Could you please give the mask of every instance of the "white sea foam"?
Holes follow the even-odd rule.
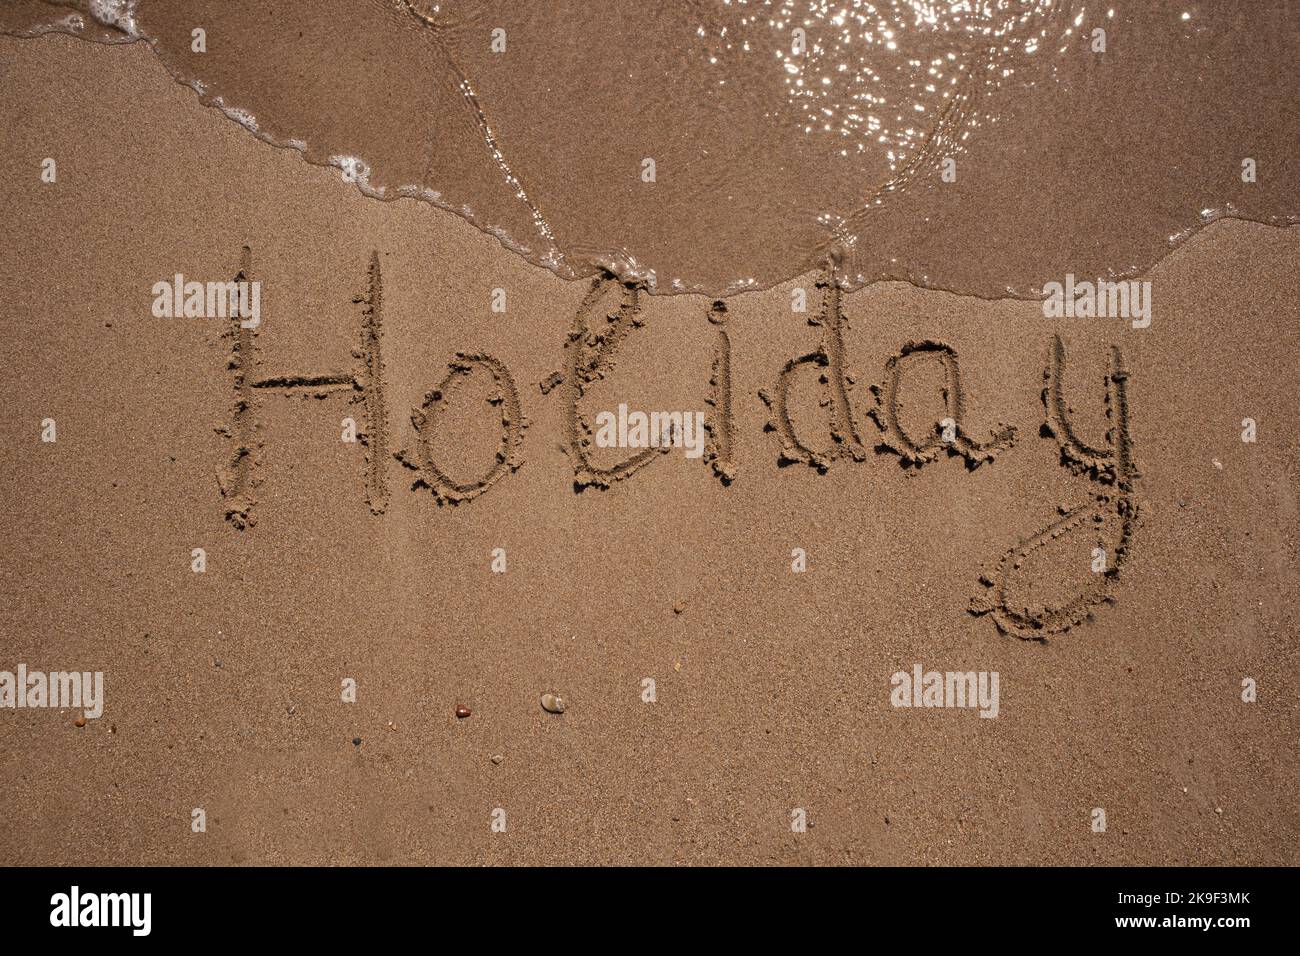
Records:
[[[345,180],[355,183],[360,191],[365,195],[374,198],[383,198],[387,191],[385,187],[372,187],[369,182],[370,168],[360,157],[341,155],[331,155],[328,160],[330,165],[337,167],[343,172]]]
[[[258,125],[255,117],[246,110],[234,107],[227,107],[223,105],[220,107],[223,113],[228,117],[253,132],[258,132]]]
[[[101,24],[116,28],[132,37],[140,37],[135,17],[137,0],[90,0],[89,9],[93,18]]]

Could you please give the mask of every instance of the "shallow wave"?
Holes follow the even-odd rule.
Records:
[[[1300,17],[1294,4],[1007,2],[700,0],[684,3],[430,3],[425,0],[291,0],[168,2],[164,0],[18,0],[0,11],[0,31],[24,38],[60,31],[98,42],[147,42],[175,78],[265,142],[300,150],[309,162],[332,166],[372,198],[417,198],[460,215],[517,253],[568,278],[606,269],[660,292],[730,293],[767,287],[832,262],[848,288],[887,278],[984,297],[1033,297],[1063,275],[1122,277],[1140,273],[1207,223],[1230,216],[1276,225],[1295,224],[1300,167],[1294,73]]]

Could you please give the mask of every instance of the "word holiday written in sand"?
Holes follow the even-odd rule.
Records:
[[[378,252],[371,255],[366,291],[353,300],[360,308],[359,342],[352,371],[263,377],[256,329],[233,314],[224,336],[230,343],[229,367],[234,395],[230,421],[218,430],[231,440],[231,454],[219,480],[228,522],[241,531],[255,524],[260,403],[268,394],[347,394],[363,423],[355,435],[365,451],[365,498],[373,514],[384,514],[389,498],[385,463],[391,455],[416,475],[412,487],[429,489],[440,503],[459,504],[483,494],[523,464],[520,452],[527,423],[516,383],[504,361],[484,352],[458,352],[448,364],[446,375],[411,413],[415,449],[390,452],[382,357],[383,291]],[[1042,641],[1091,617],[1096,605],[1113,602],[1113,591],[1130,554],[1139,514],[1134,490],[1140,474],[1133,458],[1129,424],[1128,376],[1119,347],[1112,347],[1106,379],[1106,411],[1110,426],[1100,448],[1085,443],[1072,428],[1062,383],[1066,352],[1058,335],[1052,342],[1041,393],[1046,417],[1041,431],[1059,444],[1062,464],[1090,482],[1091,500],[1063,512],[1042,530],[1015,544],[980,579],[980,591],[971,601],[970,613],[990,616],[1003,633]],[[961,457],[971,470],[1014,445],[1016,428],[1001,424],[982,442],[963,426],[965,406],[958,353],[949,345],[931,340],[907,343],[886,363],[883,382],[870,388],[875,402],[868,416],[880,434],[876,450],[896,454],[907,467],[920,467],[945,455]],[[864,461],[868,452],[850,404],[841,292],[832,275],[820,278],[821,309],[810,322],[822,330],[816,350],[784,363],[773,386],[758,393],[771,412],[767,428],[779,438],[781,463],[805,463],[825,473],[837,460]],[[641,325],[641,288],[607,275],[594,279],[563,342],[564,366],[539,384],[544,395],[558,390],[564,407],[565,447],[573,463],[576,487],[608,487],[645,467],[668,447],[643,448],[613,466],[592,461],[593,430],[582,408],[585,391],[610,372],[621,341]],[[493,378],[492,403],[500,409],[500,444],[487,470],[477,479],[460,482],[438,463],[432,439],[445,422],[455,388],[478,369]],[[1033,552],[1078,529],[1099,534],[1103,526],[1118,527],[1118,545],[1109,553],[1094,551],[1088,583],[1056,606],[1029,605],[1017,598],[1016,578]],[[731,351],[726,304],[717,300],[707,314],[716,334],[709,389],[704,460],[724,485],[734,481]],[[901,423],[898,395],[907,368],[922,360],[938,361],[943,371],[946,416],[924,435],[911,434]],[[829,442],[818,444],[799,434],[789,408],[790,389],[799,371],[814,370],[829,421]],[[237,282],[251,281],[251,252],[246,246]],[[600,308],[613,292],[618,306]]]

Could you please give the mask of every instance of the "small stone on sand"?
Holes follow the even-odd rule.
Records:
[[[74,726],[81,728],[86,725],[86,718],[83,716],[79,716],[74,722]]]
[[[541,706],[548,712],[557,714],[564,713],[566,706],[564,700],[560,697],[554,694],[548,692],[541,695]]]
[[[455,712],[455,716],[459,719],[464,719],[470,717],[472,712],[469,708],[462,705],[457,705]]]

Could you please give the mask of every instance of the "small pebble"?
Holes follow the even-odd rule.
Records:
[[[680,601],[676,602],[673,608],[674,613],[680,615],[685,611],[686,607],[686,602],[678,600]]]
[[[463,705],[458,705],[455,710],[455,716],[459,719],[464,719],[470,717],[472,712],[469,708]]]
[[[360,746],[363,740],[359,737],[354,737],[352,743],[353,741],[354,746]]]
[[[554,694],[548,692],[541,695],[541,705],[547,712],[559,714],[564,712],[566,706],[564,700],[560,697]]]
[[[74,722],[74,726],[81,728],[86,725],[86,718],[83,716],[79,716]]]
[[[1217,814],[1221,815],[1223,812],[1222,808],[1216,807],[1215,812]]]
[[[503,755],[497,754],[491,757],[491,762],[496,765],[498,765],[502,763],[504,759]]]

